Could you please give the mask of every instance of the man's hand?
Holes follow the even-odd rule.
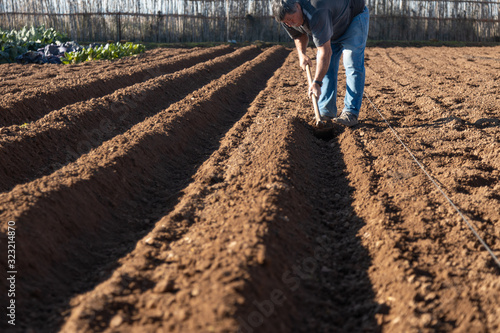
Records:
[[[304,70],[305,72],[306,68],[306,65],[312,66],[312,60],[305,54],[303,54],[299,52],[299,64],[303,71]]]
[[[308,94],[309,98],[312,98],[312,95],[314,95],[318,100],[321,94],[321,88],[317,83],[313,82],[312,82],[310,86],[309,85]]]

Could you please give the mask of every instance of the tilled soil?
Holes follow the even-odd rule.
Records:
[[[3,310],[15,300],[15,326],[9,324],[8,309],[0,323],[3,332],[499,332],[500,328],[500,268],[480,239],[500,257],[500,47],[474,47],[370,48],[366,50],[366,89],[359,125],[349,129],[334,126],[330,135],[318,137],[313,127],[313,107],[308,99],[305,73],[300,70],[295,51],[278,46],[267,48],[223,46],[205,49],[159,49],[131,58],[69,66],[45,65],[0,65],[0,138],[1,286],[0,300]],[[338,105],[342,108],[345,79],[340,75]],[[8,259],[8,242],[15,247],[15,263]]]

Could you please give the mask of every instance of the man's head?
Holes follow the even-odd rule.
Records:
[[[303,24],[304,20],[299,0],[273,0],[272,10],[274,16],[277,22],[282,22],[291,27],[297,27]]]

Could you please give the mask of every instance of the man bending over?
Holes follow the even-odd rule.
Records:
[[[303,70],[312,65],[311,59],[306,55],[306,51],[310,34],[317,49],[317,66],[313,80],[308,90],[309,97],[313,94],[318,98],[319,111],[323,119],[333,119],[343,125],[350,127],[357,124],[362,101],[365,78],[364,55],[368,32],[369,20],[369,12],[363,0],[273,0],[273,14],[276,20],[282,24],[294,41],[298,52],[300,65]],[[339,63],[341,54],[343,57],[343,62],[346,72],[346,90],[343,112],[337,118],[337,111],[336,100]]]

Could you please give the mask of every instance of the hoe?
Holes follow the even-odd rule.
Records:
[[[333,125],[331,122],[321,120],[321,117],[319,111],[318,102],[316,96],[312,94],[312,98],[315,118],[315,123],[314,134],[319,138],[327,138],[332,135]],[[308,84],[310,86],[312,82],[311,70],[309,65],[306,65],[306,68]]]

